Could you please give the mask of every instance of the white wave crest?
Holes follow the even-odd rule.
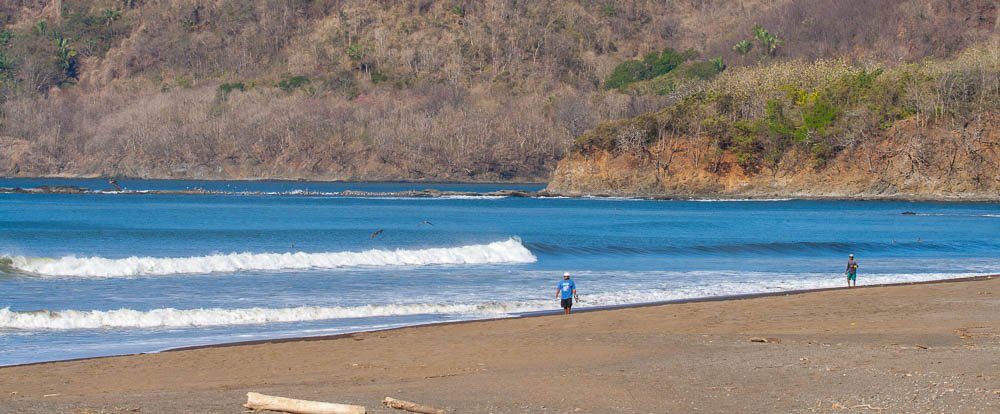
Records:
[[[531,301],[518,303],[456,304],[408,304],[349,307],[312,307],[224,309],[219,308],[182,310],[170,308],[141,311],[129,309],[80,311],[76,310],[17,312],[6,308],[0,309],[0,329],[27,330],[62,330],[128,328],[144,329],[224,326],[313,321],[338,319],[413,315],[452,314],[468,318],[499,317],[519,312],[526,312],[541,309],[545,304]]]
[[[69,256],[56,259],[15,256],[10,258],[12,268],[37,275],[54,276],[121,277],[152,275],[189,274],[254,270],[270,271],[300,269],[358,267],[481,264],[534,263],[538,259],[514,237],[509,240],[482,245],[472,245],[448,248],[433,248],[414,250],[371,250],[358,252],[290,253],[237,253],[177,258],[133,257],[114,259],[99,257],[81,257]]]

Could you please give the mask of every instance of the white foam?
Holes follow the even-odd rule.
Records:
[[[418,315],[451,314],[471,318],[496,317],[541,309],[547,302],[531,301],[518,303],[456,304],[408,304],[348,307],[251,308],[241,309],[181,309],[167,308],[142,311],[129,309],[81,311],[77,310],[18,312],[6,308],[0,309],[0,329],[27,330],[68,330],[122,328],[137,328],[142,329],[200,327],[315,321],[336,319]]]
[[[1000,214],[967,214],[945,213],[914,213],[911,215],[918,216],[926,216],[949,217],[970,217],[993,218],[1000,218]]]
[[[500,264],[533,263],[538,259],[514,237],[509,240],[482,245],[472,245],[448,248],[433,248],[414,250],[372,250],[356,252],[292,253],[238,253],[176,258],[132,257],[117,259],[98,257],[81,257],[69,256],[56,259],[15,256],[10,258],[14,268],[29,273],[46,276],[121,277],[151,275],[190,274],[254,270],[273,271],[298,269],[358,267],[448,265],[473,264]]]
[[[345,307],[246,308],[238,309],[211,308],[207,309],[184,309],[166,308],[144,311],[129,309],[107,310],[74,310],[19,312],[4,308],[0,309],[0,329],[28,331],[47,330],[184,328],[316,321],[355,318],[367,318],[418,315],[449,315],[459,319],[472,319],[509,316],[524,313],[558,309],[558,302],[533,295],[522,300],[465,304],[445,303],[388,304]],[[579,308],[642,304],[676,300],[824,288],[843,287],[846,281],[841,277],[806,278],[771,274],[767,281],[753,280],[693,284],[675,280],[649,284],[648,288],[583,293],[577,304]],[[975,276],[979,274],[893,274],[865,276],[859,286],[877,284],[917,282]],[[375,324],[359,322],[359,329],[374,329]]]
[[[726,272],[699,271],[689,272],[688,276],[693,278],[699,274],[716,276],[712,280],[699,283],[687,283],[674,278],[670,281],[655,283],[647,283],[648,288],[640,290],[628,289],[581,295],[580,305],[585,307],[630,305],[692,299],[759,294],[767,293],[845,287],[847,279],[838,275],[828,275],[810,274],[805,277],[801,275],[750,272],[741,274],[745,276],[758,276],[750,279],[727,281],[719,281],[718,277]],[[954,274],[929,273],[925,274],[904,274],[864,275],[859,286],[923,282],[985,275],[981,273],[966,273]]]
[[[444,195],[437,198],[445,199],[458,200],[492,200],[509,198],[508,196],[488,195]]]
[[[736,198],[732,199],[693,199],[689,201],[702,202],[776,202],[793,201],[796,199],[790,198]]]

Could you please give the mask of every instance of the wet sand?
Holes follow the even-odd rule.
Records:
[[[844,289],[729,300],[671,304],[523,318],[428,326],[348,335],[334,338],[260,343],[0,368],[0,413],[242,413],[247,391],[297,398],[362,405],[372,413],[402,412],[379,405],[386,395],[463,413],[866,412],[1000,412],[1000,277],[958,282]],[[750,338],[770,338],[768,342],[751,342]]]

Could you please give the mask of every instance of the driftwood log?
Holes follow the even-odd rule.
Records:
[[[284,412],[298,414],[366,414],[366,408],[361,406],[312,401],[287,398],[266,395],[248,391],[247,396],[248,400],[244,407],[255,410],[267,410]]]
[[[391,408],[399,409],[411,412],[423,414],[448,414],[445,410],[440,409],[407,401],[399,400],[389,397],[385,397],[383,401],[384,405]]]

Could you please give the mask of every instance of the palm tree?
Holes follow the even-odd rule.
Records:
[[[111,26],[113,22],[121,18],[122,15],[121,11],[116,8],[107,8],[103,10],[102,16],[104,19],[107,26]]]
[[[733,50],[742,56],[745,55],[752,49],[753,45],[750,41],[744,39],[740,41],[733,46]]]
[[[720,56],[710,60],[711,63],[713,67],[716,71],[720,73],[724,71],[725,70],[727,66],[724,62],[723,58]]]
[[[775,53],[777,48],[783,41],[777,37],[771,34],[764,28],[758,24],[753,27],[753,35],[761,44],[763,49],[762,53],[767,56],[773,56]]]

